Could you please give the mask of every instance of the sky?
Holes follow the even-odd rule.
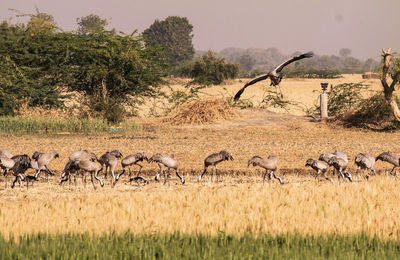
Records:
[[[359,59],[376,58],[380,57],[381,49],[391,47],[393,51],[400,52],[400,0],[244,0],[109,0],[0,0],[0,20],[20,21],[9,8],[16,9],[24,13],[35,13],[35,6],[41,11],[53,15],[58,26],[67,31],[75,30],[77,26],[76,19],[91,14],[95,14],[109,21],[109,29],[114,28],[129,34],[136,30],[140,33],[151,25],[156,19],[162,20],[169,16],[187,17],[189,21],[193,26],[193,43],[196,50],[212,50],[217,52],[229,47],[246,48],[260,48],[265,49],[273,47],[278,49],[285,54],[290,54],[296,51],[304,52],[312,50],[319,55],[338,55],[340,48],[348,48],[352,51],[351,55]]]

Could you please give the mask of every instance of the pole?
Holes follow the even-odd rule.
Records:
[[[321,83],[321,87],[323,92],[320,95],[320,111],[321,119],[325,119],[328,118],[328,96],[326,92],[327,86],[328,88],[328,83]]]

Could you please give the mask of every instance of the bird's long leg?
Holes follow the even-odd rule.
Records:
[[[268,177],[269,181],[271,181],[273,176],[274,171],[272,169]]]
[[[325,180],[329,180],[329,179],[326,174],[326,169],[324,169],[323,174],[323,176]]]
[[[368,180],[369,179],[369,175],[367,167],[365,170],[365,179]]]
[[[217,184],[219,181],[219,177],[217,169],[217,167],[215,164],[214,169],[215,167],[216,182]]]
[[[140,177],[139,176],[142,170],[143,166],[138,163],[135,165],[138,165],[140,168],[136,176],[136,177]]]
[[[160,177],[163,172],[163,166],[162,168],[161,164],[159,164],[160,171],[157,175],[156,173],[155,180],[156,181],[158,182]]]
[[[315,174],[315,179],[317,179],[320,173],[320,169],[317,169],[316,176]]]
[[[100,173],[102,169],[100,169],[100,170],[95,172],[95,176],[94,176],[96,180],[98,180],[102,188],[104,186],[104,182],[98,177],[99,172]]]
[[[34,176],[36,177],[34,178],[38,178],[39,175],[41,171],[42,170],[38,169]]]
[[[212,167],[210,171],[210,181],[212,184],[212,181],[214,173],[214,167]]]
[[[203,176],[207,171],[208,166],[207,168],[206,166],[201,174],[200,174],[198,178],[198,182],[200,182]]]
[[[116,182],[118,182],[120,177],[124,174],[125,174],[125,168],[123,168],[123,171],[116,176]]]
[[[167,175],[168,176],[164,177],[164,185],[168,182],[169,184],[170,173],[170,169],[169,167],[167,171]]]
[[[352,175],[351,174],[347,169],[346,172],[345,171],[347,179],[351,182],[352,182]]]
[[[93,186],[94,190],[96,190],[96,188],[94,184],[93,176],[93,172],[90,172],[91,178],[91,182]]]
[[[179,175],[178,169],[176,169],[176,174],[178,177],[179,178],[180,178],[182,184],[185,184],[185,181],[183,177]]]
[[[394,166],[390,172],[390,173],[392,176],[396,176],[396,173],[395,168],[397,168],[397,166]],[[394,175],[393,173],[394,170]]]
[[[277,177],[273,172],[273,176],[274,178],[279,180],[280,184],[283,184],[283,180],[279,177]]]
[[[264,175],[263,176],[263,185],[265,183],[265,179],[268,173],[268,172],[267,168],[266,171]]]
[[[360,181],[361,179],[361,173],[360,175],[361,168],[359,165],[356,170],[357,177]]]

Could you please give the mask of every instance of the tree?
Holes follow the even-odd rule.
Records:
[[[193,26],[189,22],[186,17],[169,16],[163,21],[156,20],[150,27],[143,32],[143,36],[150,45],[154,45],[162,47],[166,53],[166,61],[173,67],[175,67],[183,63],[183,62],[191,60],[194,56],[195,51],[192,43],[193,33],[192,35]]]
[[[395,91],[395,86],[399,83],[400,77],[400,60],[397,58],[393,67],[392,68],[393,55],[390,51],[390,47],[386,52],[383,48],[382,53],[383,61],[382,70],[380,79],[384,90],[384,95],[386,100],[390,106],[393,114],[395,118],[395,120],[400,122],[400,111],[397,103],[392,93]],[[387,80],[388,73],[393,81],[389,84]]]
[[[195,59],[187,64],[182,68],[182,75],[190,77],[194,79],[190,84],[211,85],[217,85],[221,84],[224,80],[229,79],[233,79],[237,77],[239,73],[239,64],[227,62],[224,58],[217,57],[215,53],[209,50],[205,55]]]
[[[23,13],[20,11],[16,9],[10,9],[8,10],[13,11],[16,13],[16,17],[28,17],[30,18],[27,24],[28,28],[29,28],[33,31],[37,31],[46,30],[54,31],[57,28],[56,23],[53,16],[49,14],[41,12],[40,11],[37,6],[36,8],[35,6],[36,14],[29,14]]]
[[[63,96],[58,89],[57,85],[50,76],[58,61],[59,46],[55,38],[56,34],[51,30],[40,30],[36,27],[21,25],[11,25],[6,22],[0,24],[0,55],[0,93],[1,105],[0,114],[5,115],[14,113],[22,103],[26,103],[30,106],[41,106],[52,107],[61,105]]]
[[[77,18],[78,30],[79,33],[84,34],[91,34],[97,32],[101,30],[104,30],[104,27],[108,25],[108,21],[105,19],[103,19],[99,16],[94,14],[90,14],[90,15],[83,17]]]
[[[346,48],[341,48],[339,51],[339,55],[342,57],[346,58],[350,56],[352,52],[350,49]]]
[[[248,54],[245,54],[241,56],[240,57],[238,61],[238,62],[243,70],[247,71],[247,72],[251,71],[253,67],[256,63],[256,59]]]
[[[64,62],[61,63],[58,70],[59,80],[69,87],[71,90],[85,93],[90,101],[89,105],[92,110],[101,114],[104,118],[111,122],[121,122],[124,109],[123,105],[129,102],[132,97],[138,99],[144,96],[151,96],[157,94],[157,89],[163,81],[162,76],[164,76],[164,67],[159,49],[154,48],[150,46],[144,47],[144,43],[142,39],[132,34],[123,36],[115,35],[111,32],[103,30],[91,35],[85,35],[68,33],[64,33],[65,39],[61,42],[64,46]]]

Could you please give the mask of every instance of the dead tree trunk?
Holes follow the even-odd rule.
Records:
[[[391,65],[393,56],[390,52],[390,47],[386,52],[383,48],[382,51],[383,62],[382,73],[380,79],[384,89],[384,92],[385,98],[389,104],[396,121],[400,121],[400,110],[397,104],[396,100],[393,95],[394,89],[395,91],[395,86],[398,82],[399,81],[400,71],[395,71],[394,75],[391,75],[392,79],[392,81],[390,85],[387,81],[387,76],[389,69]]]

